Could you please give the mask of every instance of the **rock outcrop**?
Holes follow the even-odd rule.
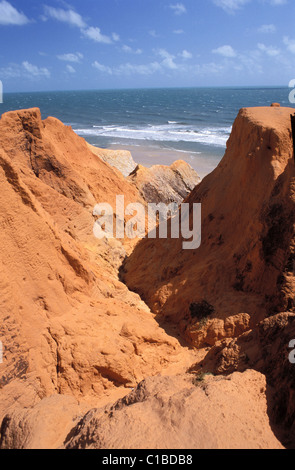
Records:
[[[264,376],[254,371],[248,371],[243,374],[236,373],[226,378],[205,377],[195,379],[190,376],[178,376],[174,378],[153,378],[145,380],[130,394],[117,402],[113,406],[88,412],[71,432],[65,442],[65,446],[70,449],[101,448],[114,449],[119,447],[125,449],[143,448],[154,449],[252,449],[282,448],[281,444],[274,436],[266,414],[267,404],[265,397],[266,384]]]
[[[120,150],[102,149],[94,146],[87,143],[88,148],[96,155],[111,166],[117,169],[126,177],[133,172],[137,165],[134,161],[130,152],[125,150]]]
[[[128,179],[129,181],[134,183],[137,188],[144,199],[145,200],[150,203],[158,203],[162,202],[166,204],[175,203],[179,204],[184,200],[200,181],[200,178],[195,170],[187,163],[181,160],[179,160],[174,162],[171,166],[155,165],[149,168],[146,168],[139,164],[130,175]]]
[[[189,371],[194,371],[198,374],[210,373],[225,376],[231,374],[235,371],[243,372],[248,369],[254,369],[264,374],[268,385],[268,399],[269,415],[273,425],[280,429],[280,440],[288,447],[295,448],[295,404],[294,400],[295,388],[295,364],[290,359],[290,355],[294,355],[294,346],[290,347],[291,340],[295,340],[295,313],[281,313],[265,319],[254,328],[236,338],[223,340],[217,343],[209,351],[204,360],[191,367]]]
[[[86,414],[74,398],[57,395],[43,400],[31,409],[13,411],[3,419],[1,434],[1,449],[22,448],[110,449],[282,449],[283,447],[274,434],[267,415],[266,383],[264,375],[250,370],[243,373],[236,372],[224,378],[206,374],[196,376],[188,374],[171,377],[150,377],[141,382],[133,391],[113,404],[89,410]]]
[[[157,203],[161,202],[169,204],[170,202],[181,203],[189,194],[201,180],[196,171],[186,162],[182,160],[175,161],[172,165],[168,166],[162,165],[154,165],[148,168],[135,163],[130,152],[123,150],[116,150],[102,149],[94,146],[87,143],[89,150],[111,166],[119,171],[127,178],[129,182],[135,185],[143,199],[149,203]]]
[[[294,178],[295,174],[290,116],[293,109],[275,107],[242,109],[234,124],[232,133],[228,141],[225,155],[218,167],[193,190],[185,202],[202,204],[202,239],[200,249],[184,251],[181,239],[145,239],[139,243],[124,265],[123,276],[129,288],[140,294],[157,315],[160,322],[166,319],[177,325],[185,338],[195,346],[211,346],[223,338],[236,336],[251,328],[265,317],[279,312],[294,311],[295,278],[293,270],[294,252],[294,225],[295,219]]]

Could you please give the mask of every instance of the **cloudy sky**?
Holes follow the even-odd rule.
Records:
[[[0,0],[0,79],[3,83],[4,91],[32,91],[145,87],[222,86],[288,85],[289,81],[295,77],[295,0],[69,0],[44,0]]]

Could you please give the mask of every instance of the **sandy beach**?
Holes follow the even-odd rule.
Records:
[[[130,151],[135,162],[149,168],[154,165],[165,165],[170,166],[175,160],[183,160],[190,164],[194,170],[196,170],[200,177],[203,178],[212,171],[215,169],[222,157],[223,153],[222,149],[220,149],[221,156],[213,155],[205,155],[199,152],[190,152],[172,149],[157,148],[149,146],[116,145],[112,145],[108,147],[112,149],[126,150]]]

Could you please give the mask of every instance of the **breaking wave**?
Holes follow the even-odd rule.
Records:
[[[82,136],[90,136],[109,137],[132,140],[168,142],[192,142],[199,143],[221,147],[225,147],[226,143],[231,131],[231,127],[218,127],[220,128],[209,127],[199,128],[187,127],[180,123],[169,121],[169,124],[159,125],[151,125],[144,127],[116,126],[112,125],[106,126],[94,126],[90,128],[74,129],[76,133]]]

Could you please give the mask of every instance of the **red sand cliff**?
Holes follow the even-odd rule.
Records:
[[[196,251],[182,251],[181,240],[142,240],[135,247],[126,241],[98,240],[93,237],[93,206],[100,201],[114,203],[116,194],[124,194],[126,204],[143,200],[136,186],[92,152],[84,140],[53,117],[42,121],[38,108],[3,114],[0,122],[0,222],[1,278],[0,339],[3,343],[4,360],[0,367],[0,448],[283,448],[280,440],[289,445],[294,445],[286,436],[293,425],[293,368],[286,360],[287,340],[293,333],[293,285],[294,164],[290,125],[290,109],[274,108],[241,109],[233,129],[225,156],[217,169],[200,183],[188,197],[187,202],[202,202],[202,246]],[[130,291],[119,278],[119,269],[128,253],[130,254],[121,271],[128,286],[143,297]],[[207,349],[188,349],[178,335],[179,331],[193,345]],[[280,393],[283,370],[287,375]],[[201,371],[215,374],[203,376]],[[153,314],[142,299],[152,308]]]
[[[157,372],[180,352],[178,342],[161,330],[144,303],[118,280],[117,269],[127,254],[121,242],[94,239],[92,231],[94,220],[92,213],[95,203],[103,201],[113,202],[116,194],[124,194],[126,203],[141,200],[137,190],[118,173],[89,151],[85,141],[56,119],[49,118],[42,122],[39,109],[6,113],[0,121],[1,146],[0,151],[0,211],[1,229],[0,233],[1,259],[1,324],[0,337],[3,343],[4,359],[0,367],[1,407],[0,419],[15,405],[30,406],[46,396],[58,393],[65,393],[78,397],[100,397],[120,386],[133,386],[147,375]]]
[[[241,110],[234,124],[225,155],[218,167],[193,190],[185,202],[202,203],[202,246],[194,251],[182,249],[182,240],[156,240],[146,239],[140,242],[124,266],[124,278],[128,286],[140,294],[158,315],[160,321],[164,317],[179,325],[184,336],[194,345],[212,345],[219,339],[238,335],[270,314],[294,309],[295,280],[293,270],[294,248],[294,179],[295,173],[290,118],[291,108],[254,108]]]

